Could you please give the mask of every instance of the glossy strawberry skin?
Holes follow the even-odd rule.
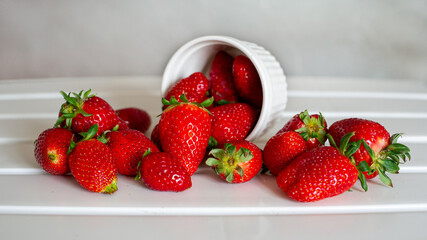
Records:
[[[51,128],[42,132],[38,137],[35,144],[34,154],[37,161],[40,166],[47,172],[51,174],[58,175],[64,175],[70,172],[68,161],[68,157],[67,152],[69,148],[71,141],[73,137],[73,133],[67,129],[59,128]]]
[[[280,171],[286,167],[299,155],[304,152],[308,150],[307,144],[301,136],[298,133],[291,131],[279,133],[269,139],[264,148],[263,155],[263,160],[265,165],[270,171],[274,175],[278,175]]]
[[[234,60],[232,56],[223,51],[219,51],[215,56],[211,65],[210,73],[209,74],[210,78],[210,82],[211,94],[214,98],[214,101],[217,102],[223,100],[230,102],[237,102],[239,97],[236,89],[234,85],[233,76],[233,62]]]
[[[363,138],[370,147],[374,150],[375,154],[378,154],[379,152],[390,144],[390,135],[384,127],[380,124],[376,122],[369,120],[357,118],[348,118],[350,119],[345,119],[335,122],[330,126],[329,131],[334,140],[336,144],[339,144],[341,138],[346,134],[350,132],[355,132],[355,135],[349,141],[357,141]],[[362,143],[360,148],[356,152],[353,156],[355,160],[356,165],[363,161],[367,162],[369,166],[372,164],[372,160]],[[377,171],[370,175],[366,172],[362,172],[368,180],[375,177],[379,174]]]
[[[115,167],[113,154],[107,146],[101,142],[95,139],[80,141],[69,155],[69,163],[72,174],[81,186],[93,192],[99,192],[112,193],[117,190],[116,181],[117,183],[117,168]]]
[[[354,185],[358,178],[358,171],[348,158],[340,154],[336,148],[327,146],[324,146],[308,151],[300,155],[286,168],[280,172],[276,179],[278,186],[292,199],[302,202],[311,202],[335,196],[343,193],[347,191]]]
[[[259,111],[247,104],[243,103],[232,103],[220,106],[211,109],[210,111],[212,115],[212,130],[211,134],[214,139],[218,142],[218,146],[221,147],[228,142],[232,142],[245,139],[255,125],[258,119],[259,115]]]
[[[137,130],[143,133],[147,131],[151,124],[151,119],[148,113],[142,109],[133,107],[128,107],[130,108],[124,108],[116,110],[116,112],[120,119],[121,119],[126,122],[129,128]]]
[[[187,171],[183,165],[175,157],[168,153],[162,152],[156,153],[151,153],[144,157],[138,169],[139,175],[143,181],[146,186],[151,189],[159,191],[165,191],[180,192],[190,188],[192,185],[191,179],[191,175]]]
[[[250,104],[258,108],[261,108],[263,100],[263,94],[261,80],[257,71],[255,67],[249,58],[242,55],[238,55],[234,60],[232,69],[234,84],[239,95],[244,99]]]
[[[205,76],[201,72],[196,72],[186,78],[182,79],[171,88],[167,93],[165,97],[166,100],[171,100],[173,95],[179,102],[181,94],[185,94],[189,102],[196,102],[200,103],[206,99],[206,95],[209,90],[209,82]]]
[[[124,130],[109,132],[106,137],[108,141],[107,145],[111,150],[113,154],[114,160],[119,173],[124,175],[133,176],[137,175],[137,165],[141,160],[145,152],[149,149],[153,153],[159,151],[156,145],[147,137],[141,132],[137,130],[131,129],[127,129],[129,130]]]
[[[230,143],[235,146],[237,152],[241,148],[245,148],[249,150],[253,154],[253,158],[247,162],[239,163],[239,165],[243,170],[244,174],[242,178],[239,174],[236,170],[232,171],[234,172],[234,178],[232,182],[233,183],[242,183],[247,182],[256,176],[260,171],[262,167],[263,162],[262,153],[260,149],[254,144],[248,141],[244,140],[240,140],[238,141]],[[220,174],[220,176],[225,180],[226,178],[224,173]]]
[[[83,104],[82,109],[87,113],[92,115],[87,117],[86,117],[79,113],[73,118],[71,126],[71,130],[75,133],[87,132],[92,125],[98,124],[99,125],[97,136],[101,135],[105,131],[113,129],[119,122],[119,118],[113,108],[103,99],[97,96],[93,96],[85,100]],[[58,116],[62,116],[61,112]],[[66,107],[64,104],[62,107]]]
[[[306,126],[302,119],[300,118],[300,114],[296,114],[277,132],[280,133],[290,131],[295,131],[302,128]],[[315,138],[310,138],[306,141],[308,149],[312,149],[323,145],[323,143],[319,142],[319,140]],[[309,116],[317,119],[319,118],[319,114],[312,114]],[[327,124],[325,120],[324,124],[325,124],[324,128],[327,129]]]
[[[150,137],[151,141],[157,146],[159,150],[163,150],[161,148],[161,144],[159,130],[159,124],[156,124],[156,125],[153,129]]]
[[[178,105],[168,107],[162,114],[159,123],[159,133],[162,150],[171,154],[180,161],[192,176],[202,161],[206,151],[209,140],[211,129],[210,117],[208,112],[204,109],[190,103],[182,103]]]

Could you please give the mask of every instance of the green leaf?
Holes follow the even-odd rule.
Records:
[[[144,158],[151,153],[151,149],[149,147],[144,153],[142,157],[143,158]]]
[[[384,170],[380,168],[378,168],[379,175],[380,179],[384,184],[388,186],[393,187],[391,179],[386,175]]]
[[[215,166],[220,164],[218,163],[222,162],[215,158],[209,158],[206,160],[206,164],[209,166]]]
[[[64,91],[60,91],[60,93],[63,97],[64,99],[68,97],[68,96]]]
[[[388,159],[386,159],[381,161],[380,160],[380,164],[384,167],[387,172],[393,173],[397,173],[400,169],[397,163],[392,160]]]
[[[61,125],[61,124],[65,119],[66,118],[62,116],[58,118],[54,126],[56,127]]]
[[[398,138],[399,138],[404,134],[400,133],[395,133],[397,134],[393,134],[390,138],[390,143],[392,144],[397,143]]]
[[[361,172],[358,173],[358,178],[361,184],[362,189],[366,192],[368,190],[368,186],[367,184],[365,175]]]
[[[84,93],[83,98],[86,99],[90,97],[93,97],[94,95],[89,96],[90,92],[91,94],[91,89],[88,90]],[[81,96],[81,93],[80,94]]]
[[[220,100],[216,103],[218,106],[229,104],[232,102],[222,99]]]
[[[69,147],[66,154],[67,154],[67,155],[71,153],[74,148],[75,148],[77,144],[75,143],[73,139],[71,139]]]
[[[395,143],[390,145],[386,148],[389,152],[390,151],[394,153],[400,153],[409,152],[410,150],[407,146],[399,143]]]
[[[356,166],[359,171],[364,172],[368,172],[372,169],[371,168],[366,161],[362,161]]]
[[[207,149],[213,149],[217,147],[218,143],[215,138],[214,138],[211,136],[210,136]]]
[[[228,171],[225,173],[226,179],[227,182],[232,183],[232,182],[234,179],[234,171]]]
[[[228,154],[231,156],[235,153],[236,149],[236,147],[234,145],[227,143],[226,142],[224,146]]]
[[[351,137],[355,135],[355,132],[352,132],[348,133],[341,138],[340,143],[339,150],[341,154],[345,155],[344,153],[346,152],[348,145],[349,142]]]
[[[85,135],[82,135],[83,133],[80,134],[84,137],[84,140],[88,140],[94,137],[98,131],[98,124],[93,124],[95,125],[92,125],[86,133]]]
[[[365,148],[372,160],[376,159],[375,158],[375,152],[373,150],[367,143],[364,139],[361,140],[363,140],[362,142]]]
[[[180,100],[185,103],[189,103],[189,101],[185,95],[186,94],[181,94],[180,96]]]
[[[79,113],[83,115],[85,117],[89,117],[93,115],[86,112],[82,109],[79,109],[78,112]]]
[[[170,100],[170,104],[172,105],[175,104],[179,104],[179,103],[175,97],[176,96],[172,96]]]
[[[346,154],[347,157],[349,157],[353,155],[353,154],[357,152],[357,151],[360,147],[362,143],[362,141],[360,140],[356,142],[352,142],[350,143],[348,148],[345,154]]]
[[[240,148],[235,155],[239,162],[247,162],[249,161],[254,157],[252,153],[249,149],[244,148]]]
[[[243,167],[242,169],[239,165],[237,168],[236,166],[236,169],[237,173],[241,176],[241,180],[243,181],[244,173]]]
[[[209,154],[210,155],[211,155],[218,159],[224,159],[226,157],[226,153],[224,149],[214,149],[210,151]]]
[[[216,173],[219,175],[223,173],[224,173],[225,169],[223,164],[221,161],[215,168]]]
[[[201,103],[201,106],[206,108],[207,107],[211,106],[213,104],[214,100],[214,99],[215,98],[211,97],[207,99]]]
[[[118,131],[118,130],[120,126],[118,123],[112,130],[113,131]]]
[[[326,136],[331,146],[337,149],[338,149],[338,148],[332,136],[331,134],[330,136],[329,132],[327,135],[326,133]]]
[[[161,101],[163,105],[170,105],[171,104],[170,101],[169,101],[164,98],[162,98]]]

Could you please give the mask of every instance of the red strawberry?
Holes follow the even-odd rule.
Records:
[[[214,167],[217,174],[218,174],[229,183],[241,183],[249,181],[259,173],[262,167],[263,160],[262,159],[262,153],[260,149],[254,144],[245,140],[241,140],[231,143],[226,143],[223,149],[215,149],[210,151],[210,154],[214,156],[214,158],[208,158],[206,162],[207,165]]]
[[[117,130],[123,130],[130,129],[128,124],[129,123],[125,121],[119,117],[119,122],[118,124],[119,126]]]
[[[167,191],[180,192],[190,188],[192,185],[191,179],[191,175],[187,171],[185,167],[181,164],[179,160],[169,153],[161,152],[156,153],[151,153],[144,157],[141,163],[138,167],[138,174],[136,179],[141,179],[148,188],[159,191]]]
[[[60,125],[64,125],[69,128],[75,133],[87,132],[91,126],[96,124],[99,126],[96,136],[100,135],[105,131],[113,129],[119,122],[119,118],[111,106],[103,99],[90,94],[91,90],[85,92],[81,91],[79,94],[73,93],[69,93],[68,95],[61,90],[61,93],[66,101],[61,108],[56,126]]]
[[[57,128],[53,128],[43,131],[39,136],[35,143],[35,147],[34,154],[37,161],[40,166],[46,171],[51,174],[58,175],[64,175],[70,171],[68,163],[68,158],[67,154],[71,141],[73,137],[73,133],[67,129]]]
[[[171,88],[166,94],[165,99],[170,101],[172,96],[179,101],[180,101],[179,97],[184,94],[190,102],[196,102],[200,103],[204,101],[209,90],[209,82],[205,76],[201,72],[196,72],[186,78],[182,79]]]
[[[224,143],[242,140],[248,135],[255,125],[258,119],[259,115],[259,111],[247,104],[243,103],[232,103],[213,108],[211,112],[213,116],[212,119],[212,130],[211,134],[214,139],[218,142],[218,146],[222,147]]]
[[[278,133],[290,131],[295,131],[299,133],[304,139],[307,143],[308,149],[312,149],[325,144],[326,138],[327,128],[327,124],[324,118],[321,113],[317,114],[310,115],[306,109],[305,111],[297,114],[288,121]]]
[[[190,103],[185,99],[185,95],[181,95],[181,103],[179,102],[173,97],[170,102],[162,98],[163,103],[166,105],[170,104],[168,108],[165,109],[161,116],[159,123],[159,133],[161,144],[163,151],[170,153],[180,161],[191,175],[196,171],[204,156],[208,145],[211,129],[210,117],[208,111],[201,106],[210,105],[214,100],[210,99],[200,104]]]
[[[323,146],[306,152],[300,155],[286,168],[280,172],[276,179],[278,186],[291,198],[297,201],[304,202],[311,202],[316,201],[341,194],[345,192],[351,188],[357,180],[358,176],[358,171],[348,158],[340,153],[335,147]]]
[[[261,81],[258,72],[253,64],[249,58],[242,55],[238,55],[234,60],[232,70],[233,75],[234,79],[234,84],[240,96],[245,100],[252,105],[256,107],[261,108],[263,100],[263,94]]]
[[[234,59],[230,55],[223,51],[219,51],[215,56],[211,65],[210,74],[210,80],[211,94],[214,98],[215,103],[220,103],[224,101],[229,102],[237,102],[238,98],[238,94],[235,88],[233,80],[232,68]]]
[[[161,149],[161,145],[159,131],[159,124],[157,124],[153,129],[152,134],[151,132],[151,137],[150,137],[152,142],[157,146],[160,151]]]
[[[263,155],[264,164],[270,171],[274,175],[278,175],[280,171],[286,167],[299,155],[304,152],[308,150],[307,145],[305,141],[297,132],[290,131],[288,132],[282,132],[277,134],[268,140],[264,148]]]
[[[112,150],[113,156],[115,160],[115,164],[120,174],[131,176],[135,176],[137,173],[137,166],[139,162],[142,158],[143,154],[149,149],[153,152],[159,152],[157,146],[147,137],[141,132],[137,130],[131,129],[124,130],[109,132],[106,136],[108,141],[107,146]]]
[[[120,119],[124,120],[128,125],[130,129],[134,129],[144,133],[147,131],[151,123],[151,119],[147,112],[143,110],[138,108],[131,107],[129,108],[125,108],[116,110],[116,112]]]
[[[82,140],[75,145],[73,150],[69,155],[69,163],[72,174],[81,186],[91,191],[95,192],[110,193],[108,194],[114,193],[117,189],[117,169],[114,163],[114,158],[111,150],[102,142],[96,139],[91,139],[98,131],[98,126],[94,124],[89,130]]]
[[[357,118],[351,118],[338,121],[332,124],[329,129],[329,132],[333,139],[330,140],[337,143],[341,137],[350,132],[354,132],[355,134],[350,140],[350,141],[359,143],[360,147],[352,156],[359,170],[364,174],[359,176],[363,187],[366,191],[367,187],[364,183],[364,178],[373,178],[379,174],[382,182],[387,185],[392,186],[391,180],[386,174],[386,172],[394,173],[398,173],[399,167],[400,159],[406,161],[406,157],[410,159],[410,150],[407,146],[397,143],[397,140],[402,134],[394,134],[391,138],[388,131],[379,123],[369,120]]]

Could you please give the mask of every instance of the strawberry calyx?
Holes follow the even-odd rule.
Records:
[[[56,122],[54,126],[56,127],[60,126],[65,120],[65,128],[71,129],[72,119],[75,117],[79,114],[81,114],[86,117],[88,117],[92,115],[84,111],[83,108],[84,103],[87,99],[95,96],[95,94],[91,94],[91,89],[89,89],[89,90],[85,92],[81,91],[77,94],[78,93],[71,92],[67,94],[63,91],[60,91],[61,94],[66,101],[62,106],[60,111],[61,115]]]
[[[165,110],[165,112],[181,104],[190,104],[195,105],[201,108],[206,111],[211,115],[212,115],[209,110],[205,109],[208,107],[212,105],[214,101],[214,98],[212,97],[209,98],[200,103],[196,102],[189,102],[189,101],[185,95],[186,94],[181,94],[179,99],[182,101],[180,102],[174,97],[176,96],[172,96],[170,100],[164,99],[163,97],[161,101],[164,106],[168,106],[167,107]]]
[[[230,183],[234,181],[234,170],[236,170],[243,180],[244,172],[243,168],[239,164],[250,161],[254,156],[250,150],[245,148],[240,148],[237,152],[235,146],[229,143],[224,143],[224,149],[213,149],[208,153],[214,157],[211,157],[206,160],[206,165],[213,167],[218,175],[224,174],[226,181]]]
[[[352,141],[350,142],[351,137],[355,136],[355,132],[350,132],[342,137],[340,141],[339,147],[338,148],[333,138],[329,133],[327,134],[326,135],[331,146],[339,150],[340,153],[344,156],[348,158],[353,165],[355,165],[358,170],[358,178],[361,184],[362,189],[364,189],[365,193],[368,189],[368,185],[367,184],[365,175],[361,172],[365,172],[367,163],[364,161],[362,161],[366,164],[356,164],[353,154],[356,153],[359,148],[360,148],[363,141],[362,140],[356,141]]]
[[[142,165],[142,160],[140,160],[137,165],[137,173],[134,179],[138,181],[140,181],[142,178],[141,172],[139,170],[141,163]],[[144,153],[142,157],[142,159],[144,158],[151,153],[151,149],[149,149],[151,148],[147,149]]]
[[[71,138],[70,144],[68,149],[67,154],[71,153],[75,147],[76,147],[78,142],[86,141],[94,138],[98,131],[99,126],[97,125],[99,124],[94,124],[89,128],[87,132],[78,133],[83,137],[83,138],[77,142],[74,142],[73,138],[72,140]],[[106,131],[101,135],[96,138],[96,139],[105,144],[109,141],[107,139],[106,137],[106,133],[109,131]]]
[[[408,146],[398,143],[397,142],[398,138],[402,136],[401,132],[392,135],[390,139],[390,144],[386,147],[377,153],[372,149],[364,139],[362,139],[362,143],[369,155],[373,163],[369,166],[366,161],[363,161],[359,164],[364,172],[368,172],[369,175],[378,172],[380,179],[384,184],[388,186],[393,187],[392,181],[386,174],[387,172],[393,174],[397,174],[400,169],[399,164],[403,163],[411,159],[410,150]]]
[[[326,122],[322,114],[320,112],[318,118],[311,116],[310,115],[306,109],[305,111],[300,113],[299,118],[303,121],[304,125],[305,126],[294,131],[298,132],[301,135],[305,141],[309,141],[311,139],[317,139],[323,146],[326,140]]]

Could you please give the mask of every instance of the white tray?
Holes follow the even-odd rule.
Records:
[[[81,188],[71,176],[54,176],[44,173],[37,164],[33,155],[33,142],[41,131],[54,125],[62,100],[59,91],[78,91],[91,88],[115,108],[134,106],[147,110],[151,115],[154,127],[161,109],[160,96],[160,77],[102,77],[97,78],[41,79],[0,81],[0,239],[52,238],[56,236],[66,239],[137,237],[162,239],[175,238],[213,239],[236,238],[256,239],[271,237],[310,239],[314,237],[324,239],[357,239],[368,236],[373,239],[412,237],[416,239],[427,239],[427,232],[423,228],[427,218],[427,159],[423,151],[427,146],[427,84],[422,82],[356,79],[302,78],[289,78],[289,99],[286,111],[265,134],[254,143],[261,147],[293,115],[305,109],[313,113],[321,111],[329,124],[339,119],[349,117],[361,117],[379,121],[392,133],[401,132],[406,133],[400,141],[411,147],[413,159],[402,167],[399,175],[391,175],[395,188],[386,187],[375,180],[369,182],[369,192],[362,192],[358,184],[351,191],[336,197],[313,203],[298,203],[287,198],[276,185],[273,176],[258,176],[246,184],[228,185],[218,178],[210,168],[202,166],[192,178],[193,188],[181,193],[167,193],[151,191],[131,178],[119,176],[118,191],[112,195],[96,194]]]

